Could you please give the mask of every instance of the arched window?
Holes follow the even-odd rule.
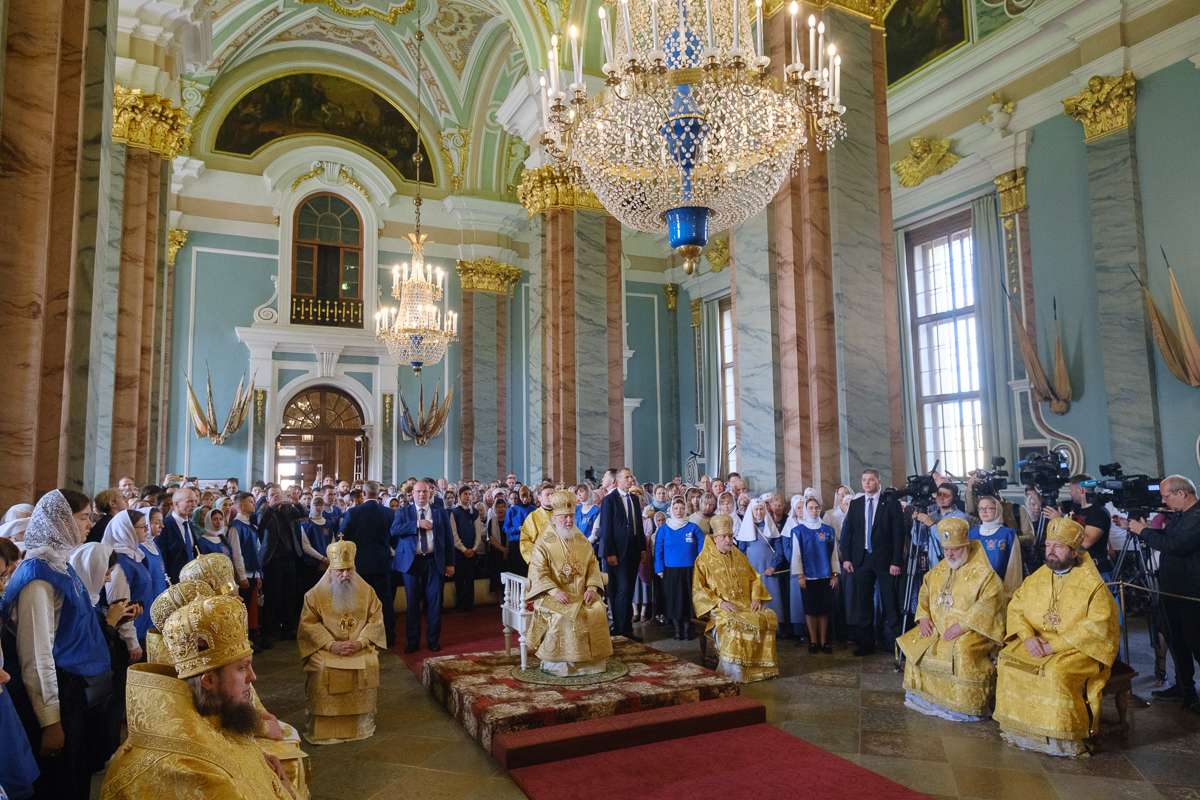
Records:
[[[350,204],[336,194],[320,193],[307,198],[296,210],[295,226],[291,318],[291,323],[358,328],[362,327],[362,303],[363,235],[361,218]]]

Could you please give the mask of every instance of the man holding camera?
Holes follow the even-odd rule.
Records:
[[[914,518],[928,529],[932,528],[942,520],[953,518],[968,521],[968,515],[957,507],[958,494],[957,487],[947,480],[939,485],[934,497],[936,505],[926,513],[918,512],[914,514]],[[930,566],[939,561],[940,557],[934,559],[931,546],[930,559]],[[926,530],[919,530],[918,535],[923,536]],[[937,537],[929,537],[930,542],[936,541]]]
[[[1184,709],[1200,714],[1200,703],[1194,683],[1194,659],[1200,659],[1200,599],[1183,599],[1170,595],[1182,595],[1194,598],[1200,585],[1200,505],[1193,482],[1184,476],[1173,475],[1161,481],[1160,491],[1164,505],[1174,513],[1170,521],[1162,531],[1151,528],[1144,520],[1129,520],[1129,530],[1143,538],[1150,547],[1160,552],[1159,582],[1163,592],[1162,603],[1167,622],[1169,643],[1175,663],[1177,678],[1176,685],[1152,694],[1159,699],[1181,698]]]
[[[1093,480],[1090,475],[1082,473],[1070,477],[1068,485],[1070,498],[1076,508],[1069,517],[1079,523],[1084,529],[1083,547],[1087,550],[1097,570],[1105,581],[1110,580],[1113,565],[1109,557],[1108,548],[1110,521],[1108,513],[1103,506],[1088,502],[1084,482]],[[1058,509],[1047,506],[1042,513],[1049,519],[1061,518],[1065,515]]]

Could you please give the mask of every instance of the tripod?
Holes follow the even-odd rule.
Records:
[[[938,562],[945,556],[938,537],[932,535],[933,527],[927,526],[914,517],[910,537],[911,544],[906,566],[905,590],[902,600],[900,633],[908,630],[910,621],[915,615],[918,606],[920,582],[932,566],[930,558],[931,550]],[[895,671],[900,672],[900,660],[898,656]]]
[[[1140,538],[1130,531],[1116,561],[1112,574],[1113,580],[1122,580],[1122,570],[1125,565],[1127,556],[1132,552],[1133,558],[1130,562],[1130,579],[1124,582],[1147,588],[1148,604],[1146,610],[1149,637],[1153,651],[1158,655],[1160,638],[1166,638],[1167,633],[1161,597],[1157,592],[1159,587],[1157,577],[1150,565],[1150,547]],[[1121,611],[1124,622],[1121,633],[1121,659],[1129,664],[1128,601],[1122,603]],[[1156,656],[1155,675],[1157,680],[1165,679],[1165,656],[1161,669]]]

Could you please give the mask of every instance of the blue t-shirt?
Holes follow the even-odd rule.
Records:
[[[693,567],[696,560],[703,546],[705,537],[702,530],[693,523],[689,522],[678,529],[672,528],[669,523],[659,527],[656,532],[654,554],[654,569],[656,573],[663,572],[665,568]]]

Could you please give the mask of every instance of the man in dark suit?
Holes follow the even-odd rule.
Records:
[[[383,616],[388,648],[394,646],[396,634],[394,602],[395,594],[391,577],[393,551],[397,543],[397,538],[392,532],[393,514],[390,509],[378,502],[381,485],[376,481],[367,481],[364,486],[366,501],[346,511],[342,518],[341,529],[345,540],[354,542],[357,548],[355,567],[357,574],[374,589],[383,607]]]
[[[840,547],[844,560],[843,567],[853,575],[854,595],[861,622],[857,646],[852,655],[863,656],[875,653],[875,586],[879,585],[887,647],[899,633],[900,621],[897,597],[897,579],[901,572],[905,535],[903,511],[898,500],[893,499],[883,502],[880,492],[881,485],[879,471],[867,468],[860,477],[864,495],[851,501],[842,524]]]
[[[172,511],[164,519],[163,528],[155,539],[155,543],[163,558],[165,569],[173,584],[178,582],[180,569],[197,555],[196,544],[197,538],[204,535],[204,531],[193,531],[191,517],[198,501],[198,496],[195,490],[190,488],[180,488],[171,495]]]
[[[423,597],[427,607],[427,625],[426,638],[430,651],[440,652],[440,618],[444,578],[453,578],[455,572],[453,564],[454,547],[449,514],[445,509],[432,506],[432,488],[426,481],[419,481],[412,488],[413,503],[398,510],[390,532],[399,539],[392,568],[402,576],[407,600],[405,653],[410,654],[418,651],[420,638],[420,605]]]
[[[281,488],[275,484],[269,484],[266,504],[260,507],[258,513],[258,529],[262,538],[263,594],[264,598],[260,628],[263,649],[270,649],[273,645],[272,637],[278,635],[283,639],[295,639],[300,615],[300,596],[297,571],[303,553],[300,538],[299,524],[309,513],[301,506],[285,502]]]
[[[602,501],[600,515],[601,534],[600,551],[605,560],[605,568],[609,576],[609,592],[613,622],[612,633],[640,642],[642,638],[634,635],[632,627],[632,599],[638,568],[645,550],[645,539],[642,527],[642,512],[639,499],[628,490],[635,484],[630,469],[619,470],[616,477],[616,490],[609,493]]]

